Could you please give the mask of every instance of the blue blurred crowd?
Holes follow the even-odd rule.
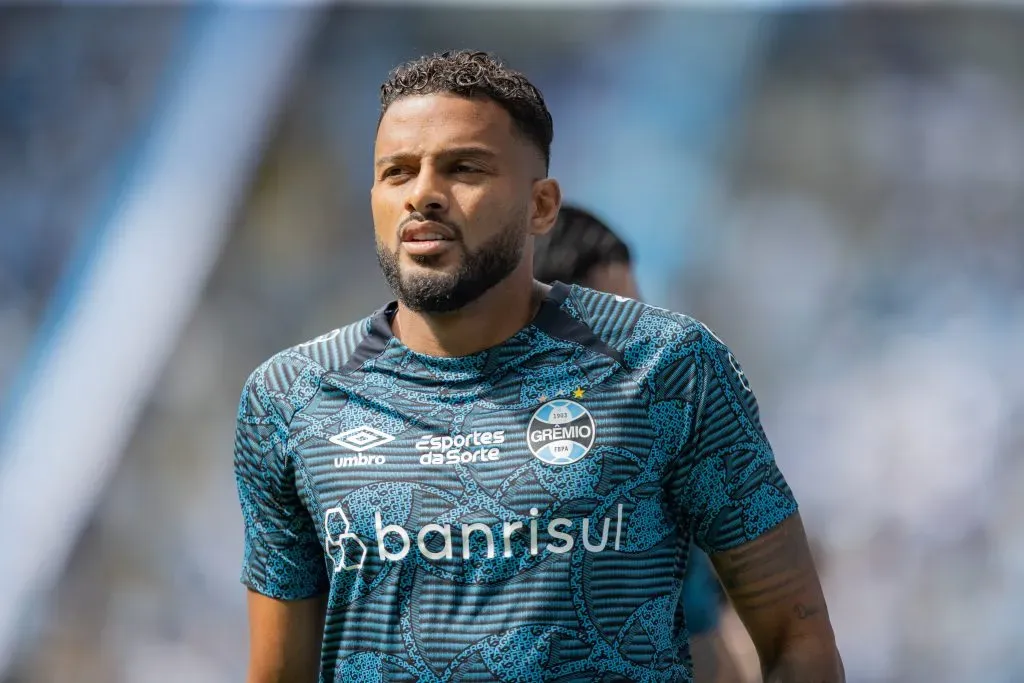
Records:
[[[131,13],[110,9],[7,8],[0,19],[0,340],[0,412],[15,373],[26,357],[63,274],[72,266],[74,252],[98,227],[117,198],[118,185],[131,163],[132,153],[144,131],[179,26],[181,11],[165,9]]]

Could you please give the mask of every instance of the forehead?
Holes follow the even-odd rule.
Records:
[[[511,117],[501,106],[486,98],[469,98],[445,94],[405,96],[391,104],[385,113],[378,129],[375,146],[375,157],[399,154],[426,156],[442,152],[447,148],[484,145],[497,154],[514,154],[522,143],[515,136]]]

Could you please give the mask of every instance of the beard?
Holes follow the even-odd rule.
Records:
[[[438,271],[432,272],[402,273],[399,250],[390,251],[378,239],[376,246],[379,263],[385,279],[399,301],[411,310],[424,313],[447,313],[463,308],[509,276],[521,263],[525,247],[526,232],[521,220],[508,222],[503,229],[474,251],[463,250],[462,261],[454,272]],[[434,256],[412,256],[413,260],[420,265],[429,266],[439,258]]]

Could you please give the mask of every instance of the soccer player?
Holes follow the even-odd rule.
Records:
[[[381,113],[375,143],[371,201],[379,262],[397,300],[361,320],[275,355],[254,371],[241,394],[235,448],[235,465],[245,528],[243,583],[249,588],[250,642],[249,683],[362,682],[690,681],[691,665],[680,598],[691,539],[710,554],[729,596],[756,644],[768,683],[841,682],[844,673],[794,497],[774,461],[748,384],[730,350],[702,324],[686,316],[577,286],[541,284],[533,278],[533,242],[556,222],[561,200],[558,182],[548,176],[552,121],[540,93],[526,78],[484,53],[461,51],[421,58],[394,69],[381,88]]]
[[[636,299],[640,298],[628,245],[603,221],[590,212],[578,207],[563,204],[554,227],[546,234],[535,239],[534,277],[541,282],[577,284],[615,295]],[[697,683],[736,683],[743,679],[718,628],[721,590],[707,556],[697,547],[692,545],[683,584],[683,612],[690,637],[690,649],[693,661],[694,678]]]

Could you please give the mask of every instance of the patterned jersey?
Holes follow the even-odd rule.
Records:
[[[241,397],[234,460],[246,530],[243,583],[258,593],[285,600],[328,594],[320,681],[352,683],[389,681],[460,682],[690,681],[692,677],[682,591],[691,540],[711,554],[755,539],[798,509],[760,425],[755,398],[735,357],[704,325],[686,316],[585,288],[555,283],[532,323],[497,347],[465,357],[432,357],[413,352],[391,334],[392,303],[368,318],[273,356],[252,374]]]

